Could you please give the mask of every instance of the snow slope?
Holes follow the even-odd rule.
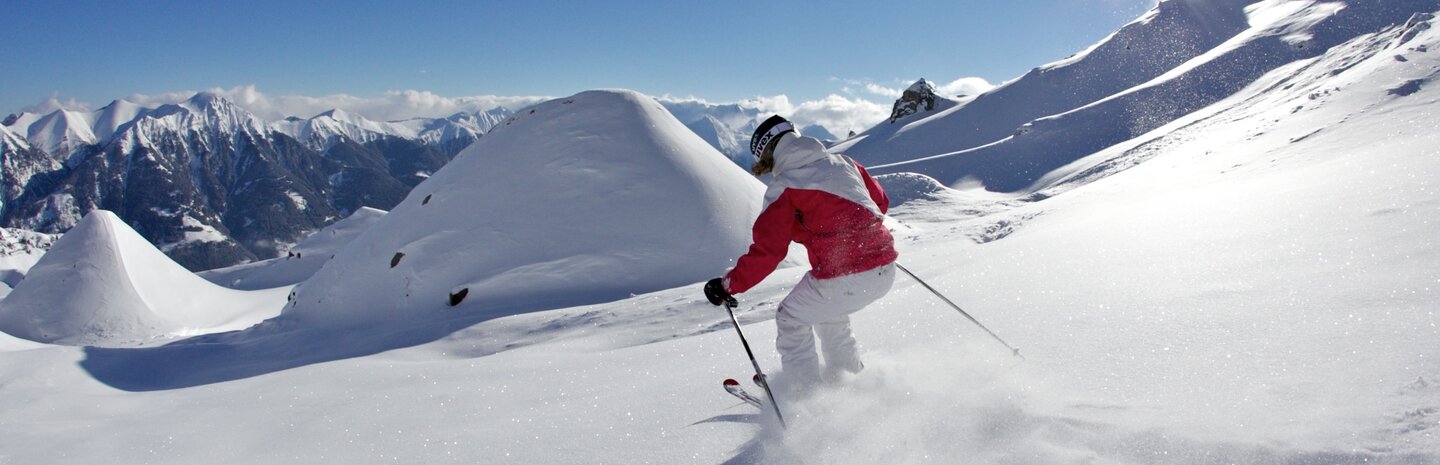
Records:
[[[123,99],[116,99],[99,111],[92,126],[92,132],[96,137],[98,143],[103,145],[108,142],[128,124],[133,122],[148,113],[150,110]]]
[[[991,190],[1011,192],[1035,188],[1034,182],[1057,168],[1089,154],[1138,136],[1231,95],[1273,69],[1315,57],[1359,34],[1372,33],[1403,23],[1415,12],[1433,11],[1440,3],[1433,0],[1360,0],[1342,3],[1269,1],[1256,2],[1244,9],[1248,26],[1220,45],[1146,82],[1076,109],[1039,119],[1020,127],[1012,136],[980,147],[915,160],[873,167],[876,173],[911,171],[927,174],[948,185],[978,181]]]
[[[218,269],[199,272],[197,275],[213,283],[233,289],[244,290],[258,290],[295,285],[309,278],[316,272],[340,250],[385,215],[384,211],[363,206],[353,214],[314,233],[297,243],[286,256]]]
[[[652,98],[628,91],[592,91],[539,104],[500,125],[411,192],[409,197],[347,247],[300,287],[282,319],[307,325],[372,324],[395,320],[425,321],[445,314],[492,315],[611,300],[716,276],[749,244],[748,222],[757,215],[762,186],[679,123]],[[464,299],[453,311],[446,306],[463,291]]]
[[[227,290],[205,282],[169,259],[111,213],[102,209],[85,217],[77,226],[60,238],[0,305],[0,331],[31,340],[61,344],[104,346],[135,346],[188,335],[244,328],[277,314],[285,289],[256,294]]]
[[[1038,67],[1023,75],[959,105],[918,120],[910,119],[892,124],[887,120],[835,147],[869,166],[890,163],[981,146],[1008,137],[1028,121],[1076,109],[1148,81],[1209,50],[1247,28],[1243,8],[1255,0],[1166,0],[1158,3],[1154,9],[1088,49],[1064,60]]]

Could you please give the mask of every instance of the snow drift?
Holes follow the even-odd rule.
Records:
[[[173,337],[244,328],[276,314],[284,291],[256,294],[225,289],[204,281],[165,256],[111,212],[97,209],[54,243],[9,296],[0,302],[0,331],[35,341],[74,345],[109,346],[132,346]]]
[[[601,302],[694,282],[718,275],[749,245],[749,225],[758,212],[763,186],[675,119],[654,99],[631,91],[605,90],[545,102],[504,122],[419,186],[401,203],[298,288],[282,319],[325,325],[372,323],[377,320],[412,319],[453,306],[471,316]]]

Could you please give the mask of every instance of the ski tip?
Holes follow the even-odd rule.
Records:
[[[733,379],[725,379],[722,384],[726,386],[738,386],[739,382]]]

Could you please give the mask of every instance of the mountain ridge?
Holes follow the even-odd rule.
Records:
[[[109,210],[189,269],[208,269],[282,255],[286,249],[309,233],[362,207],[390,208],[414,185],[445,164],[459,150],[480,136],[481,121],[493,121],[499,111],[479,117],[452,116],[455,121],[470,121],[470,127],[451,130],[432,145],[398,124],[383,126],[353,115],[345,119],[352,124],[302,142],[217,93],[201,92],[184,101],[147,109],[120,99],[95,112],[56,111],[42,117],[12,115],[4,134],[4,198],[0,208],[0,224],[52,234],[66,231],[92,210]],[[29,122],[25,130],[59,138],[42,139],[55,153],[37,147],[13,129]],[[437,134],[456,124],[448,120],[425,121],[422,125]],[[90,132],[90,127],[115,128],[116,132],[99,138]],[[328,112],[316,118],[331,124],[342,112]],[[399,134],[373,132],[360,133],[365,128],[395,129]]]

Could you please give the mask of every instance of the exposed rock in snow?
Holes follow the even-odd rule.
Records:
[[[902,118],[922,112],[932,112],[937,110],[937,101],[943,102],[947,100],[939,95],[934,86],[922,78],[903,91],[901,97],[893,104],[890,119],[891,124]]]

